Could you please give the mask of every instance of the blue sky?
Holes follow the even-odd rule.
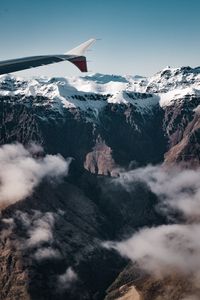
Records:
[[[0,54],[0,60],[32,55],[62,53],[92,37],[101,38],[94,46],[92,51],[88,52],[89,68],[92,72],[115,74],[129,74],[150,75],[169,65],[173,67],[185,65],[200,66],[200,0],[98,0],[69,0],[1,0],[0,7],[0,37],[1,41]],[[26,71],[18,72],[18,75],[38,76],[42,75],[53,76],[63,76],[80,75],[79,70],[67,62],[56,64]]]

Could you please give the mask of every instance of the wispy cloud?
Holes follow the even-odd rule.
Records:
[[[67,174],[70,162],[70,160],[64,160],[64,158],[59,155],[47,155],[43,157],[38,157],[34,154],[43,150],[41,147],[33,144],[27,150],[22,144],[10,144],[8,145],[3,145],[0,149],[0,162],[1,166],[0,173],[0,206],[5,207],[18,201],[23,199],[32,194],[35,187],[40,183],[43,178],[58,178]]]
[[[55,259],[60,259],[62,256],[59,250],[55,246],[57,238],[54,234],[54,226],[57,218],[60,218],[60,211],[56,212],[43,212],[36,210],[31,210],[27,212],[16,210],[13,215],[13,218],[3,219],[1,220],[5,223],[7,231],[17,227],[19,228],[23,228],[23,237],[19,237],[15,242],[18,248],[29,253],[32,258],[38,261]],[[3,231],[5,236],[6,234],[5,228]]]
[[[34,254],[34,258],[39,261],[49,259],[55,259],[55,258],[57,259],[61,257],[60,252],[56,249],[54,249],[50,247],[47,247],[43,248],[39,248]]]
[[[133,171],[122,173],[119,178],[113,179],[113,183],[123,185],[128,191],[135,182],[142,181],[158,196],[160,202],[159,207],[163,213],[169,215],[176,210],[184,217],[184,224],[177,221],[177,224],[166,225],[150,228],[143,228],[128,239],[120,242],[108,242],[104,243],[104,247],[116,249],[122,256],[130,258],[133,262],[137,262],[142,268],[149,272],[160,273],[166,273],[175,269],[185,273],[191,273],[200,275],[200,243],[198,237],[200,234],[200,170],[180,170],[179,168],[165,169],[160,166],[155,167],[149,165],[148,167],[137,169]]]
[[[134,262],[138,262],[141,267],[149,272],[162,273],[166,273],[175,269],[185,273],[195,272],[199,270],[200,266],[200,243],[197,237],[200,235],[200,224],[182,225],[176,224],[178,225],[165,225],[157,227],[143,229],[135,234],[130,239],[120,242],[115,243],[109,242],[104,244],[105,247],[116,249],[121,255],[129,258]]]
[[[70,288],[72,284],[78,280],[78,277],[74,270],[70,267],[68,267],[65,272],[58,277],[58,282],[59,288],[63,289],[67,289]]]
[[[151,190],[151,191],[157,195],[160,202],[160,207],[166,214],[170,214],[173,209],[179,211],[186,218],[197,216],[200,216],[200,169],[194,170],[181,170],[180,168],[176,167],[168,169],[164,168],[161,166],[148,166],[145,168],[141,168],[128,172],[121,173],[119,178],[114,179],[113,183],[123,185],[127,190],[131,189],[132,185],[138,180],[144,182]]]
[[[42,215],[42,214],[35,220],[32,223],[28,230],[29,239],[28,239],[26,243],[27,247],[33,247],[37,246],[41,243],[46,242],[52,242],[53,240],[53,233],[52,233],[54,225],[55,219],[54,214],[49,212]]]

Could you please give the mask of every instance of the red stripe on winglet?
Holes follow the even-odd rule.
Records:
[[[81,72],[87,72],[87,64],[86,59],[84,56],[83,58],[79,58],[78,60],[78,58],[72,59],[70,61],[79,68]]]

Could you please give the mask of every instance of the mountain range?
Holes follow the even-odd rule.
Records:
[[[0,181],[6,192],[0,194],[1,217],[0,222],[1,233],[0,250],[1,255],[0,300],[85,299],[140,299],[147,300],[169,299],[200,299],[199,288],[187,282],[187,275],[173,270],[164,277],[145,272],[138,264],[112,247],[108,248],[103,245],[107,241],[124,241],[142,229],[186,222],[178,209],[170,215],[163,209],[159,209],[160,195],[149,183],[136,176],[133,181],[122,183],[119,179],[125,174],[133,174],[150,166],[157,166],[165,170],[179,168],[179,173],[187,169],[198,170],[200,161],[200,68],[183,67],[179,68],[168,67],[151,77],[96,74],[83,77],[63,78],[42,78],[26,79],[9,75],[0,76],[0,159],[2,167],[0,174]],[[10,181],[13,187],[13,196],[10,190]],[[20,181],[21,191],[17,190]],[[178,286],[177,292],[173,290]]]

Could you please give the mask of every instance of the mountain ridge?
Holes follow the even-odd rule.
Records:
[[[96,74],[91,76],[72,78],[43,78],[27,80],[8,75],[0,77],[0,145],[20,143],[26,147],[33,142],[43,147],[44,154],[38,153],[36,157],[47,153],[51,155],[62,155],[65,159],[72,157],[69,173],[62,181],[54,184],[45,180],[35,189],[33,194],[3,210],[0,225],[2,238],[0,246],[3,270],[0,276],[2,294],[0,300],[13,300],[15,293],[23,300],[32,299],[77,299],[103,299],[106,295],[106,290],[114,281],[127,264],[126,260],[113,251],[104,249],[100,243],[104,240],[120,240],[128,237],[140,228],[165,224],[169,222],[157,209],[158,197],[152,192],[147,184],[137,181],[127,189],[117,184],[118,175],[125,170],[132,170],[151,164],[160,164],[168,167],[177,165],[197,169],[200,161],[200,127],[199,116],[200,94],[200,68],[183,67],[174,69],[166,68],[150,78]],[[41,223],[46,230],[38,244],[27,248],[27,238],[30,246],[31,234],[40,231]],[[27,285],[23,285],[23,279],[27,279]],[[22,248],[19,241],[26,242]],[[63,290],[63,281],[66,285]]]

